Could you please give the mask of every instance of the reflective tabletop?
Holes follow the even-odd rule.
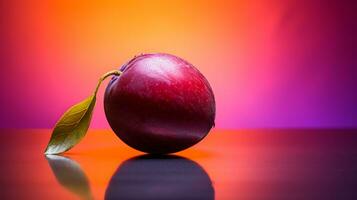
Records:
[[[119,140],[111,130],[90,130],[87,135],[80,144],[65,154],[59,155],[45,156],[43,153],[51,133],[51,129],[2,129],[0,135],[0,178],[0,199],[7,199],[224,199],[332,199],[357,199],[357,130],[347,129],[281,129],[233,130],[212,130],[208,136],[198,144],[191,148],[176,154],[161,156],[148,155],[132,149]]]

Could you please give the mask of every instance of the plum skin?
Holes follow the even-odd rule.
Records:
[[[140,54],[121,67],[122,74],[119,76],[114,76],[109,83],[106,89],[104,97],[104,108],[107,120],[115,133],[120,139],[128,145],[140,151],[155,154],[165,154],[177,152],[185,149],[197,143],[203,139],[214,125],[215,115],[215,101],[213,92],[207,80],[193,65],[182,59],[173,55],[161,53],[155,54]]]

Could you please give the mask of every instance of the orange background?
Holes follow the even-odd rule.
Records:
[[[120,66],[138,53],[163,52],[174,54],[192,62],[209,80],[215,94],[217,105],[216,127],[228,129],[274,127],[354,127],[357,123],[357,94],[354,89],[357,84],[357,45],[356,4],[337,1],[306,1],[264,0],[250,1],[245,0],[229,1],[145,1],[23,0],[6,1],[0,0],[0,18],[1,61],[0,88],[2,92],[0,100],[1,118],[0,127],[34,128],[51,128],[62,113],[71,105],[83,99],[93,91],[98,78],[104,73]],[[99,91],[98,103],[95,109],[92,127],[99,128],[109,128],[104,115],[102,98],[106,82]]]

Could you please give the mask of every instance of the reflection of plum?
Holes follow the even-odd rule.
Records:
[[[122,75],[113,77],[106,89],[104,100],[105,113],[108,121],[111,127],[118,137],[131,147],[144,152],[160,154],[176,152],[187,148],[197,143],[206,136],[214,124],[215,114],[215,102],[212,90],[208,82],[202,74],[192,65],[186,61],[173,55],[159,53],[157,54],[144,54],[134,58],[121,68]]]
[[[195,199],[214,199],[214,189],[211,181],[207,173],[196,163],[183,157],[175,156],[155,156],[146,155],[130,159],[121,164],[111,179],[105,194],[105,200],[116,199],[151,199],[155,200],[160,199],[182,199],[186,200]]]

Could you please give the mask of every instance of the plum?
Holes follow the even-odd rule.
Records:
[[[113,76],[106,89],[104,97],[104,106],[106,117],[112,129],[119,138],[128,145],[140,151],[155,154],[166,154],[181,151],[194,145],[203,139],[214,125],[215,115],[215,101],[213,92],[206,78],[191,64],[183,59],[173,55],[161,53],[154,54],[142,54],[133,58],[127,63],[121,67],[120,71],[122,72],[120,76]]]

